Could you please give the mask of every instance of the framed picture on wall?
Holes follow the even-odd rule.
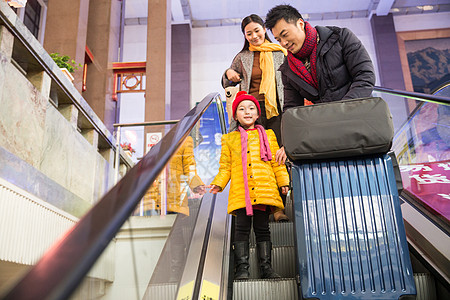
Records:
[[[397,32],[400,56],[405,84],[406,90],[430,94],[443,85],[450,82],[450,29],[429,30],[405,32]]]

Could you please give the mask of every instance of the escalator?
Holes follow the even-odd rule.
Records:
[[[216,195],[207,193],[201,196],[186,187],[188,213],[173,213],[169,207],[150,207],[144,216],[136,215],[136,207],[154,182],[171,176],[167,167],[188,136],[202,137],[194,140],[196,171],[205,183],[209,183],[218,171],[220,135],[226,132],[226,117],[218,94],[210,94],[191,111],[109,192],[64,236],[43,257],[2,299],[300,299],[300,294],[295,243],[292,204],[292,197],[287,197],[286,212],[291,221],[287,223],[271,223],[272,250],[272,264],[276,272],[282,276],[282,280],[259,280],[254,235],[250,237],[250,281],[233,281],[233,257],[231,247],[233,219],[226,213],[228,190]],[[425,189],[416,181],[416,190],[407,186],[401,197],[412,261],[418,294],[427,289],[426,299],[445,299],[449,293],[448,240],[448,216],[440,210],[432,210],[429,203],[423,203],[418,192]],[[448,126],[447,120],[437,119],[439,109],[448,108],[449,98],[399,92],[380,88],[373,93],[383,98],[390,104],[396,126],[394,145],[404,180],[411,178],[407,166],[433,164],[450,164],[448,159],[442,159],[422,145],[436,144],[432,151],[450,152],[450,144],[443,145],[448,137],[441,128],[435,136],[431,127],[423,129],[414,120],[436,118],[432,123],[442,127]],[[422,230],[414,219],[417,213],[432,225],[432,233]],[[436,105],[436,115],[421,114],[422,103]],[[417,135],[431,129],[431,142],[416,139]],[[168,199],[169,183],[165,182],[160,192],[162,199]],[[114,252],[116,259],[113,265],[110,261],[109,252]],[[170,235],[166,236],[161,231],[171,227]],[[189,186],[189,178],[183,178],[184,184]],[[436,241],[436,236],[442,237],[442,241]],[[116,269],[108,274],[108,268]]]

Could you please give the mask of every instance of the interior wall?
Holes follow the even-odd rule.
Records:
[[[398,16],[394,16],[394,23],[396,32],[408,31],[421,30],[435,29],[448,28],[450,27],[450,12],[442,12],[444,13],[424,14],[404,15]]]

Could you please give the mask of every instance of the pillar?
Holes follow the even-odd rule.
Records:
[[[89,0],[50,0],[48,4],[46,23],[46,30],[44,42],[44,47],[48,53],[58,52],[62,55],[67,55],[76,61],[77,64],[84,64],[85,52],[89,6]],[[74,85],[81,94],[82,88],[82,68],[78,68],[74,73]]]
[[[90,1],[89,10],[89,15],[87,39],[87,48],[92,52],[93,62],[87,66],[87,74],[86,91],[83,92],[83,96],[94,111],[104,123],[110,132],[114,131],[113,124],[115,123],[116,107],[116,102],[112,98],[114,87],[114,82],[113,71],[111,67],[112,63],[119,61],[118,54],[120,34],[121,6],[121,1],[101,0]]]
[[[379,16],[373,15],[371,19],[371,24],[379,70],[380,86],[405,91],[405,86],[396,33],[392,14],[388,14],[387,16]],[[394,127],[394,131],[397,132],[408,118],[410,111],[408,106],[408,102],[395,97],[384,97],[387,103],[393,116]]]
[[[380,86],[400,90],[405,90],[405,86],[404,82],[396,33],[392,14],[388,14],[387,16],[381,16],[373,15],[371,19],[371,26],[374,40],[379,71],[380,82]]]
[[[191,29],[190,24],[177,24],[172,26],[172,36],[171,40],[172,42],[171,59],[172,63],[171,68],[171,100],[170,113],[171,119],[180,119],[189,111],[190,105],[190,85],[191,47]]]
[[[145,117],[145,121],[156,121],[170,119],[171,68],[171,1],[161,0],[148,0],[147,44],[146,68]]]

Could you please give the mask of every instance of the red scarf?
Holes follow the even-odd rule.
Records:
[[[293,72],[299,76],[310,85],[317,89],[318,89],[317,73],[316,69],[317,35],[317,30],[305,21],[305,33],[306,37],[302,47],[297,54],[293,54],[288,51],[288,60],[289,66]],[[301,60],[309,57],[311,74],[306,68]]]

